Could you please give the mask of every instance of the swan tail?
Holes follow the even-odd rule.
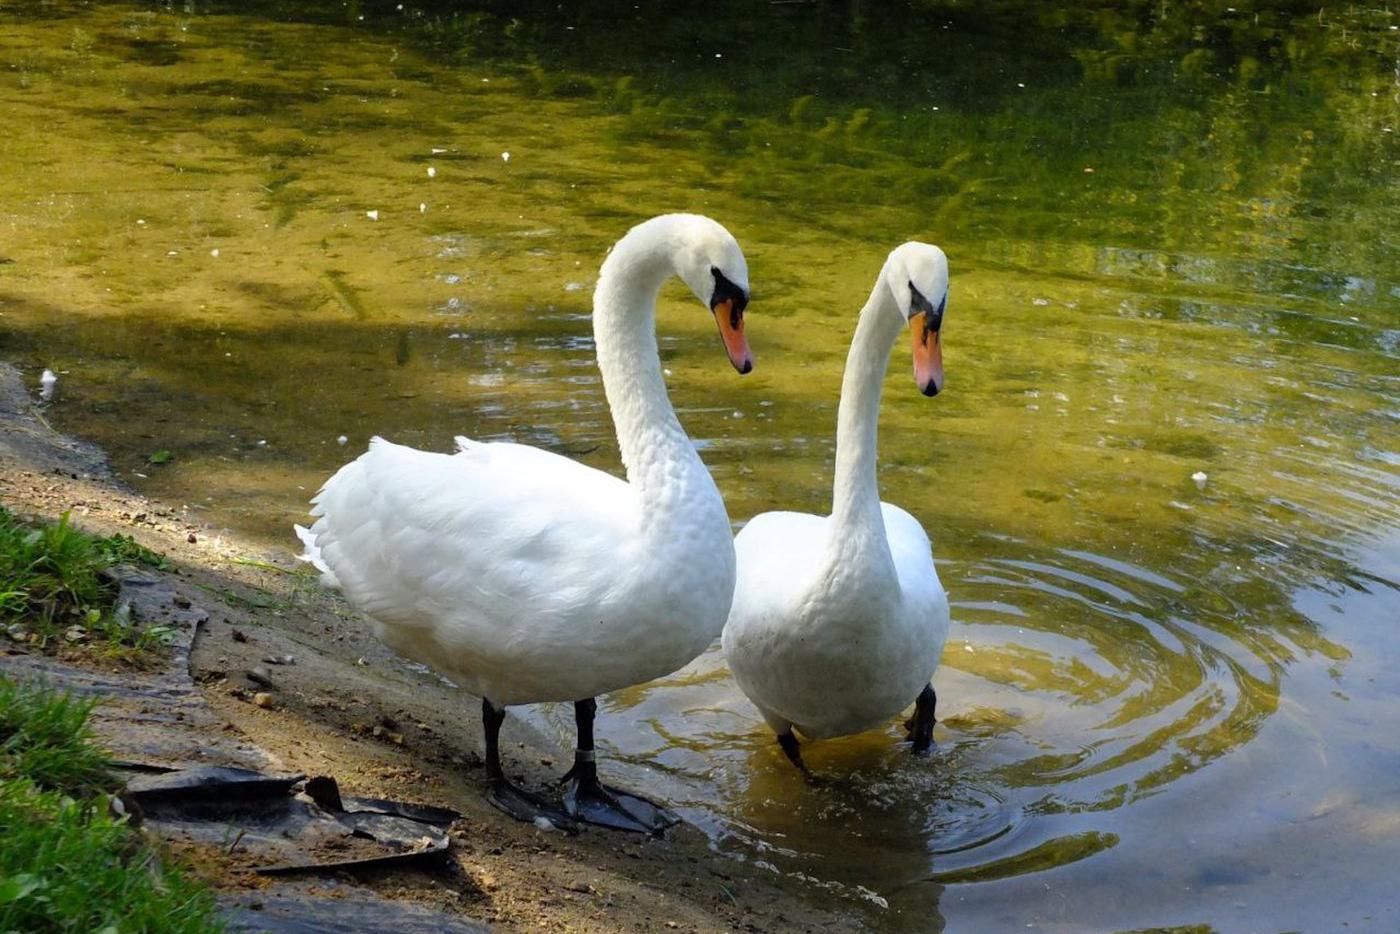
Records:
[[[320,574],[320,579],[323,585],[335,589],[340,589],[340,583],[331,569],[326,563],[316,542],[316,533],[312,530],[297,523],[294,528],[296,534],[303,544],[305,551],[296,557],[299,561],[310,563]]]

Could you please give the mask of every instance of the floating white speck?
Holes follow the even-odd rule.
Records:
[[[510,153],[507,151],[501,153],[501,157],[503,161],[508,163],[510,159]]]
[[[436,167],[430,166],[426,169],[428,178],[432,178],[436,176],[437,172]]]
[[[969,644],[965,643],[964,646],[964,651],[969,653],[973,653],[974,651],[973,647]]]
[[[420,201],[419,208],[420,214],[426,213],[427,207],[426,203],[421,203]]]
[[[370,210],[366,212],[366,216],[371,220],[376,222],[379,218],[379,210]]]
[[[663,370],[664,375],[668,377],[672,375],[672,370],[668,368]]]
[[[534,826],[538,829],[547,832],[553,832],[556,830],[555,826],[547,817],[541,816],[537,816],[534,820]]]
[[[431,147],[431,154],[441,154],[447,152],[447,149],[438,147]]]
[[[337,439],[337,445],[344,446],[348,444],[348,436],[341,434]]]
[[[210,256],[214,258],[218,258],[220,256],[220,252],[219,248],[212,248],[210,251]]]
[[[571,292],[578,291],[584,288],[584,284],[580,282],[570,281],[565,284],[564,289],[567,292]]]
[[[1095,169],[1091,167],[1085,167],[1082,171],[1086,174],[1095,174]]]
[[[260,439],[257,443],[258,446],[263,447],[267,446],[267,441],[264,439]]]
[[[723,57],[722,53],[715,53],[714,57],[717,59],[722,59]]]
[[[1205,472],[1197,471],[1191,475],[1191,478],[1198,488],[1199,489],[1204,490],[1207,484],[1208,476]]]
[[[137,219],[136,224],[140,226],[144,226],[147,222],[143,219]]]
[[[42,372],[40,380],[40,398],[45,401],[51,400],[53,396],[58,378],[56,374],[51,370],[46,368]]]
[[[1050,300],[1045,298],[1034,298],[1032,303],[1036,306],[1046,306],[1050,305]]]
[[[171,250],[167,252],[167,256],[176,256],[178,255],[178,251],[172,250]]]
[[[1021,82],[1017,82],[1017,87],[1020,88],[1025,88],[1026,86],[1025,84]]]

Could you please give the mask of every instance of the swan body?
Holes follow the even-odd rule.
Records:
[[[942,388],[942,370],[939,332],[947,291],[947,260],[938,248],[911,242],[892,252],[860,317],[847,362],[839,411],[832,515],[772,512],[754,517],[737,536],[738,573],[734,601],[723,634],[723,647],[736,681],[777,734],[792,760],[801,767],[793,729],[811,740],[846,735],[880,726],[919,698],[922,716],[927,690],[927,730],[932,732],[932,678],[949,631],[949,606],[933,562],[929,538],[917,520],[902,508],[879,501],[875,467],[879,397],[891,347],[908,320],[913,336],[917,382],[928,396]]]
[[[721,630],[736,575],[730,528],[718,491],[703,466],[677,464],[665,515],[649,514],[636,489],[621,479],[544,450],[507,442],[477,443],[460,437],[455,455],[420,451],[375,438],[366,453],[340,470],[316,498],[314,535],[321,560],[352,604],[372,620],[377,637],[400,655],[429,665],[469,691],[504,705],[586,698],[670,674],[704,651]]]
[[[603,265],[594,297],[594,329],[599,365],[626,472],[626,480],[521,443],[458,440],[455,454],[424,452],[375,438],[365,453],[336,472],[313,500],[314,525],[298,531],[309,559],[373,624],[377,636],[401,655],[428,665],[485,699],[489,749],[493,749],[492,715],[508,705],[549,701],[591,702],[593,696],[670,674],[704,651],[721,632],[730,604],[736,571],[730,525],[720,493],[668,403],[653,330],[655,300],[664,280],[678,273],[713,311],[732,362],[742,373],[752,368],[741,321],[748,292],[746,263],[736,242],[717,222],[695,215],[666,215],[636,226],[616,245]],[[588,709],[587,750],[580,711],[580,751],[592,765],[592,711]]]

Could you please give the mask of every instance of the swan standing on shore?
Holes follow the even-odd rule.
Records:
[[[910,513],[879,500],[876,470],[877,427],[881,389],[891,348],[907,322],[911,332],[916,384],[925,395],[934,396],[943,386],[940,331],[948,293],[947,259],[939,248],[911,241],[892,251],[860,316],[848,357],[839,405],[832,515],[824,516],[787,512],[764,513],[751,520],[737,536],[738,576],[733,606],[723,634],[723,647],[735,679],[773,729],[786,756],[806,773],[794,729],[809,740],[846,735],[876,727],[915,701],[916,713],[906,724],[916,753],[926,753],[931,742],[936,699],[930,680],[938,664],[949,627],[949,604],[936,572],[927,535]]]
[[[482,698],[491,803],[523,821],[545,819],[570,828],[576,819],[622,829],[657,833],[677,818],[642,797],[606,787],[598,781],[593,742],[594,696],[668,675],[701,654],[723,629],[736,577],[732,529],[720,494],[669,403],[658,356],[654,321],[656,297],[667,278],[678,274],[714,315],[730,361],[741,374],[753,368],[742,319],[749,295],[747,264],[736,241],[721,225],[703,216],[679,214],[656,217],[633,228],[616,244],[602,266],[594,297],[596,354],[627,477],[626,481],[530,445],[458,439],[457,454],[428,453],[374,438],[366,453],[334,474],[313,501],[314,526],[296,529],[323,578],[373,621],[377,636],[401,655],[428,665]],[[579,744],[564,796],[564,812],[507,781],[501,767],[498,737],[506,706],[547,701],[574,701]]]

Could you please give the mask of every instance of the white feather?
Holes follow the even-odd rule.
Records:
[[[860,319],[848,360],[838,420],[838,446],[832,516],[784,512],[763,513],[750,521],[736,538],[738,573],[734,602],[722,637],[726,656],[736,681],[776,732],[794,728],[811,739],[847,735],[882,725],[914,701],[937,668],[949,627],[948,602],[934,566],[929,539],[916,519],[901,508],[879,501],[875,472],[876,427],[880,392],[891,345],[903,327],[903,311],[893,296],[916,277],[929,296],[946,293],[946,261],[934,247],[907,245],[893,252]]]

